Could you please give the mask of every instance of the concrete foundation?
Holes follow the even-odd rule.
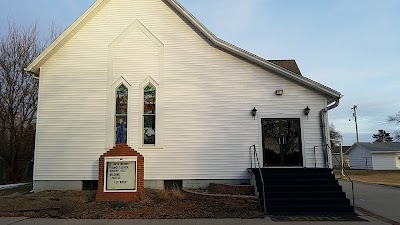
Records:
[[[183,188],[200,188],[204,189],[209,187],[207,186],[211,183],[222,184],[227,184],[238,185],[242,183],[246,183],[249,184],[251,180],[247,179],[242,179],[240,180],[183,180]]]
[[[34,191],[37,192],[48,190],[82,190],[83,186],[83,181],[34,181],[33,186]],[[250,184],[250,179],[241,179],[239,180],[182,180],[183,188],[199,188],[206,189],[210,183],[238,185],[244,183]],[[164,190],[164,180],[144,180],[144,187],[150,189],[155,189]]]
[[[33,184],[33,188],[34,192],[37,192],[49,190],[82,190],[83,184],[83,182],[81,181],[34,181]]]

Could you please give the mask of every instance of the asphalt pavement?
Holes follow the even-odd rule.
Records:
[[[384,186],[382,185],[369,184],[358,182],[354,182],[355,205],[371,212],[374,214],[384,217],[397,222],[400,224],[400,188]],[[340,183],[345,191],[348,198],[352,200],[351,183],[349,182],[340,180]],[[367,211],[363,213],[369,214]]]

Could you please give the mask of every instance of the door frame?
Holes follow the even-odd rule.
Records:
[[[299,119],[300,121],[300,128],[301,132],[300,139],[301,137],[302,155],[303,165],[301,166],[267,166],[270,167],[277,167],[281,168],[285,167],[294,168],[306,168],[307,163],[306,154],[305,142],[304,135],[304,120],[302,116],[301,115],[293,114],[273,114],[269,115],[263,114],[258,116],[258,122],[259,144],[259,150],[258,152],[260,160],[264,158],[263,152],[263,148],[262,137],[263,139],[262,130],[262,119]],[[261,164],[264,164],[263,160]]]

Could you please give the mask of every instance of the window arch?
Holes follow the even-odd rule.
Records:
[[[146,145],[155,145],[156,143],[156,101],[157,101],[156,97],[156,93],[157,91],[156,86],[149,82],[144,86],[143,91],[143,134],[143,144]]]
[[[116,88],[115,93],[116,99],[115,120],[115,142],[116,144],[127,143],[127,138],[128,116],[128,88],[123,84],[121,84]]]

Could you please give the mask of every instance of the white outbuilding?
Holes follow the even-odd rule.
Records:
[[[349,154],[351,169],[357,169],[380,170],[400,170],[400,142],[375,142],[371,143],[365,142],[360,142],[352,145],[352,147],[348,150],[347,154]]]

